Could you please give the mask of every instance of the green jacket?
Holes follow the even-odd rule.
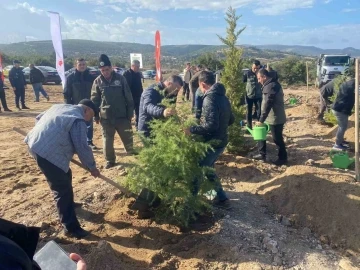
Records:
[[[113,120],[121,118],[126,118],[131,120],[134,114],[134,104],[131,91],[127,83],[125,78],[121,75],[113,72],[110,82],[108,81],[101,75],[95,79],[92,89],[91,98],[95,105],[100,108],[100,118],[107,120]]]
[[[246,75],[245,73],[244,78],[243,80],[246,84],[246,94],[248,98],[253,99],[258,99],[262,97],[262,92],[260,83],[258,83],[258,81],[255,72],[254,74],[250,69]]]

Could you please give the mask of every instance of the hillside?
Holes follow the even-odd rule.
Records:
[[[360,49],[356,49],[351,47],[349,47],[342,49],[322,49],[317,47],[311,46],[302,46],[296,45],[292,46],[284,45],[259,45],[258,48],[265,50],[273,50],[282,52],[295,53],[300,55],[313,56],[317,56],[321,54],[349,54],[353,57],[358,56],[360,56]]]
[[[145,59],[148,58],[153,58],[154,52],[154,45],[120,42],[105,42],[85,40],[64,40],[63,43],[64,54],[69,57],[75,57],[79,55],[84,56],[97,56],[102,53],[107,53],[110,57],[113,56],[120,58],[128,59],[130,53],[142,53]],[[23,56],[30,55],[48,55],[53,54],[53,48],[52,43],[49,39],[48,41],[37,41],[8,44],[0,44],[0,51],[6,54],[11,55]],[[190,59],[207,52],[215,52],[220,53],[225,46],[205,45],[167,45],[162,47],[162,55],[164,56],[182,59]],[[253,46],[246,46],[244,49],[244,57],[275,58],[282,58],[289,54],[289,52],[270,51],[265,49],[260,49]]]

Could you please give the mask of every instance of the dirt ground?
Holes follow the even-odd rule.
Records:
[[[140,220],[128,209],[131,199],[122,197],[117,190],[100,180],[92,178],[88,173],[72,164],[75,201],[83,203],[83,207],[76,211],[82,225],[93,234],[82,241],[65,237],[62,233],[52,196],[44,177],[28,154],[22,136],[12,131],[12,127],[19,127],[27,131],[33,127],[35,116],[53,104],[62,102],[61,86],[44,86],[50,96],[50,103],[42,98],[40,103],[33,103],[34,96],[31,87],[26,91],[27,105],[32,109],[25,111],[0,114],[0,184],[0,217],[25,224],[42,226],[39,248],[52,239],[58,242],[65,250],[79,253],[85,257],[90,269],[243,269],[247,270],[276,269],[359,269],[360,233],[360,185],[354,181],[354,171],[333,169],[328,154],[334,140],[334,128],[320,125],[313,120],[318,104],[318,92],[312,88],[308,94],[305,88],[285,90],[286,99],[293,95],[301,99],[298,105],[287,106],[288,121],[284,132],[289,153],[289,165],[278,168],[268,163],[258,162],[249,158],[256,152],[255,143],[247,136],[248,143],[254,146],[253,151],[246,156],[223,155],[217,163],[216,168],[234,207],[231,211],[214,210],[213,222],[199,227],[197,231],[182,233],[176,227],[166,224],[157,224],[151,220]],[[101,150],[93,152],[103,174],[113,179],[121,180],[121,169],[129,164],[132,157],[127,157],[118,137],[115,144],[119,167],[103,170],[104,160]],[[101,128],[95,125],[94,144],[102,148]],[[350,121],[350,128],[345,137],[354,145],[354,122]],[[9,107],[14,110],[12,90],[6,90]],[[269,143],[269,159],[276,158],[276,147]],[[305,165],[309,159],[313,160],[310,165]]]

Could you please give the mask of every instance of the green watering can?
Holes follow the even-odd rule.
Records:
[[[262,141],[266,140],[266,137],[268,133],[270,130],[270,126],[266,123],[263,124],[266,126],[254,126],[253,129],[250,129],[248,126],[247,129],[253,137],[255,141]]]
[[[290,98],[289,101],[291,105],[293,105],[297,104],[298,100],[295,98]]]
[[[339,151],[335,150],[331,150],[330,153],[330,157],[333,163],[333,165],[335,168],[346,169],[356,160],[353,158],[349,158],[348,153],[346,152]]]

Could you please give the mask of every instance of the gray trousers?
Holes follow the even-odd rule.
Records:
[[[349,115],[339,112],[332,110],[333,113],[337,119],[338,123],[338,129],[336,135],[336,142],[335,140],[336,145],[340,145],[342,144],[344,140],[344,136],[348,126],[348,121]]]
[[[127,153],[132,152],[133,150],[133,133],[131,123],[127,118],[119,118],[121,119],[109,120],[104,120],[106,119],[101,120],[102,129],[103,135],[103,152],[105,157],[108,162],[115,163],[116,159],[114,148],[114,140],[115,132],[118,133],[123,143],[125,149]]]

